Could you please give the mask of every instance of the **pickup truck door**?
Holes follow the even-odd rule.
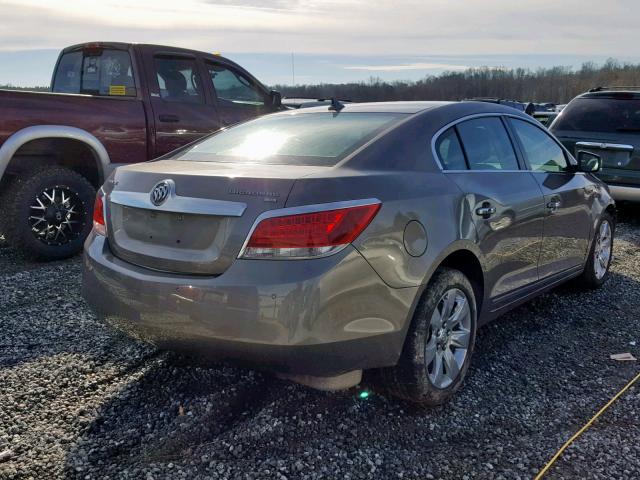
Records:
[[[205,85],[202,79],[201,62],[195,55],[181,52],[147,51],[144,56],[145,69],[154,125],[155,138],[152,138],[151,157],[155,158],[196,140],[220,128],[221,124],[217,111],[209,95],[205,94]]]
[[[220,61],[205,59],[204,63],[207,78],[213,93],[220,119],[224,126],[244,121],[273,111],[269,94],[264,87],[248,75],[233,66]]]

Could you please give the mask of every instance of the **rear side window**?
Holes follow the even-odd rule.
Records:
[[[567,170],[567,162],[563,151],[559,145],[546,133],[541,129],[525,121],[515,119],[511,119],[514,130],[522,146],[525,155],[532,170],[536,171],[553,172],[562,172]]]
[[[75,51],[63,54],[57,68],[52,88],[52,92],[64,93],[87,94],[105,96],[136,96],[136,91],[130,55],[128,51],[111,49],[99,49],[93,50]]]
[[[389,113],[322,113],[281,114],[262,117],[221,131],[195,145],[183,153],[178,154],[176,158],[189,161],[199,161],[296,165],[332,166],[384,130],[404,118],[405,114]]]
[[[569,103],[557,118],[553,125],[553,130],[599,132],[612,132],[640,131],[640,100],[621,97],[617,98],[578,98]]]
[[[471,170],[518,170],[519,168],[514,150],[506,130],[500,118],[494,117],[483,117],[462,122],[456,126]]]
[[[458,139],[458,136],[454,128],[452,127],[440,135],[436,144],[436,150],[443,168],[446,170],[466,170],[467,166],[463,150]]]
[[[155,65],[157,78],[160,91],[160,95],[163,100],[171,102],[194,103],[204,103],[204,97],[202,92],[201,83],[197,71],[196,63],[195,59],[155,57]]]

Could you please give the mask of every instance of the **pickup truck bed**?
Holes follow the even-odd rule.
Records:
[[[26,256],[48,259],[64,258],[79,252],[92,224],[92,212],[95,193],[117,165],[150,160],[198,139],[222,127],[280,109],[280,94],[269,90],[239,65],[218,55],[172,47],[108,42],[76,45],[62,50],[56,65],[52,81],[52,93],[0,90],[0,233]]]

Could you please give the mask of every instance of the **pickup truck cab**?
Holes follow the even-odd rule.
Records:
[[[53,74],[50,93],[0,90],[0,233],[24,255],[42,259],[63,258],[78,253],[90,229],[95,192],[117,165],[146,161],[161,156],[223,127],[281,109],[281,95],[267,88],[242,67],[219,55],[166,46],[107,42],[81,44],[66,48],[60,54]]]

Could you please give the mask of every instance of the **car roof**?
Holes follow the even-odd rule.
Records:
[[[640,91],[628,89],[629,90],[621,89],[611,90],[601,89],[603,90],[591,91],[582,94],[577,98],[595,98],[618,99],[640,99]]]
[[[507,114],[531,118],[519,110],[512,107],[499,104],[473,101],[397,101],[389,102],[346,103],[339,113],[392,113],[418,115],[426,115],[437,114],[441,118],[449,117],[453,119],[465,116],[484,113]],[[290,110],[273,114],[275,115],[297,115],[330,111],[327,104],[321,106]]]
[[[165,50],[169,53],[175,52],[178,53],[184,53],[193,55],[197,54],[219,58],[229,63],[237,65],[235,62],[217,53],[185,48],[181,47],[158,44],[127,42],[103,41],[93,41],[91,42],[85,42],[68,46],[63,49],[61,53],[66,53],[70,51],[79,50],[87,47],[112,48],[121,50],[125,50],[135,46],[146,48],[152,48],[156,50]]]
[[[402,113],[413,114],[445,105],[456,102],[417,101],[397,101],[393,102],[378,102],[356,103],[344,103],[344,107],[340,112],[363,113]],[[327,105],[312,107],[304,109],[304,113],[323,112],[327,112]]]

